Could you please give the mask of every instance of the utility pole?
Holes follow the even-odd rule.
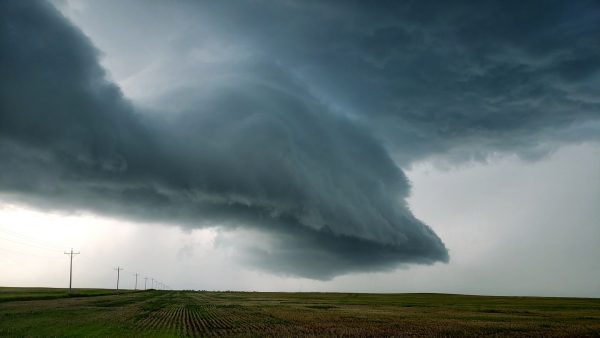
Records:
[[[72,265],[73,255],[77,255],[81,253],[80,252],[74,253],[72,247],[70,252],[65,252],[64,254],[70,255],[70,270],[69,287],[69,293],[71,293],[72,289]]]
[[[119,288],[119,285],[120,271],[124,269],[120,267],[116,267],[118,268],[113,269],[117,271],[117,284],[116,289],[118,292]]]
[[[145,280],[144,285],[144,290],[147,290],[146,285],[147,285],[147,281],[148,277],[145,277],[144,280]]]
[[[138,275],[140,274],[136,273],[133,275],[137,278],[135,278],[135,283],[134,290],[137,290],[137,283]]]

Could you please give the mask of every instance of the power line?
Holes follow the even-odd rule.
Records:
[[[82,256],[82,258],[86,259],[91,262],[97,265],[102,265],[102,266],[110,269],[112,266],[104,262],[96,260],[92,258],[86,256]]]
[[[23,245],[52,252],[58,252],[62,250],[52,246],[44,244],[44,245],[41,244],[42,242],[38,240],[34,240],[30,237],[26,235],[4,229],[0,227],[0,231],[11,236],[15,236],[20,237],[19,240],[14,239],[0,236],[0,240],[9,241],[21,245]],[[109,267],[111,266],[87,256],[83,256],[82,258],[94,263],[95,264],[100,264]],[[26,253],[14,251],[15,252],[31,256],[43,258],[49,258],[45,257],[36,255],[30,253]],[[6,248],[0,248],[1,249],[6,250]]]
[[[60,250],[56,249],[49,249],[51,248],[41,246],[12,239],[4,237],[0,237],[0,239],[7,241],[9,241],[17,244],[24,245],[32,247],[49,251],[56,252]]]
[[[4,234],[12,237],[8,237],[0,236],[0,240],[11,242],[16,244],[44,250],[55,253],[59,252],[59,249],[54,247],[48,242],[43,242],[23,234],[11,231],[0,227],[0,234],[4,233]],[[79,255],[81,252],[74,252],[72,248],[69,252],[64,252],[64,254],[69,255],[70,260],[69,273],[69,293],[72,293],[72,264],[74,255]],[[28,256],[46,259],[50,259],[50,257],[37,255],[29,252],[24,252],[6,248],[7,247],[0,247],[0,250]],[[166,285],[151,277],[151,288],[166,289]],[[120,282],[120,271],[125,269],[118,267],[113,270],[117,271],[117,290],[119,290]],[[97,264],[105,265],[88,256],[83,256],[81,257]],[[137,290],[138,278],[140,274],[135,272],[135,281],[134,290]],[[147,281],[150,277],[144,277],[144,290],[147,290]],[[59,259],[57,257],[52,259]]]
[[[47,241],[41,240],[37,238],[24,234],[16,232],[0,227],[0,232],[3,232],[11,236],[15,236],[21,239],[21,240],[25,240],[29,242],[34,243],[39,247],[42,247],[46,249],[50,249],[58,251],[62,250],[58,247],[54,246],[54,245]]]
[[[69,293],[71,293],[72,289],[72,267],[73,255],[77,255],[81,253],[78,253],[80,252],[74,253],[72,247],[70,252],[65,252],[64,254],[70,255],[70,268],[69,285]]]
[[[43,256],[27,252],[24,252],[16,250],[13,248],[9,249],[1,247],[0,246],[0,250],[1,250],[13,253],[20,255],[30,256],[32,257],[44,259],[49,260],[57,260],[60,258],[56,257]]]

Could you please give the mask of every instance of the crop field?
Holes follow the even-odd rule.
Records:
[[[429,294],[279,293],[166,291],[128,291],[116,293],[110,290],[76,290],[72,296],[63,289],[34,289],[0,288],[0,336],[149,336],[162,337],[185,336],[421,336],[573,336],[600,336],[600,299],[517,297],[499,297]]]

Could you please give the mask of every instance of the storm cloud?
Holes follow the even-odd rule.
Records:
[[[174,20],[185,22],[185,35],[169,30],[167,46],[172,46],[178,55],[167,56],[167,60],[177,60],[185,71],[204,75],[208,73],[203,67],[207,58],[229,58],[230,62],[253,59],[265,60],[279,65],[304,84],[311,94],[334,110],[371,130],[385,145],[397,163],[403,167],[432,156],[443,156],[450,160],[484,159],[491,153],[516,153],[524,158],[536,159],[564,144],[599,138],[600,84],[600,6],[597,1],[527,1],[442,2],[438,1],[383,1],[375,5],[352,1],[298,2],[260,2],[184,3],[183,9],[145,8],[133,2],[127,10],[149,14],[167,11]],[[160,95],[152,102],[160,105]],[[165,88],[166,97],[174,90]],[[164,74],[174,70],[165,66]]]
[[[269,243],[251,243],[247,260],[253,264],[276,272],[322,279],[349,272],[388,269],[400,264],[446,262],[449,258],[447,249],[431,228],[414,217],[405,202],[411,188],[400,167],[438,154],[456,160],[483,158],[494,152],[515,152],[525,157],[541,156],[561,144],[597,139],[599,131],[598,71],[600,67],[600,9],[596,2],[544,2],[544,13],[535,13],[542,5],[527,7],[511,2],[442,5],[424,2],[370,6],[355,3],[263,2],[180,3],[179,7],[160,10],[177,12],[178,21],[186,23],[185,34],[167,40],[166,50],[172,49],[156,72],[160,74],[161,88],[143,106],[131,103],[99,64],[100,53],[88,38],[47,2],[17,1],[0,3],[0,159],[0,187],[2,195],[41,207],[63,210],[86,210],[150,222],[170,222],[191,227],[213,226],[253,228],[269,235]],[[130,3],[132,13],[148,4]],[[146,11],[158,10],[153,2]],[[151,22],[140,22],[152,31]]]
[[[600,108],[600,6],[597,1],[527,1],[442,2],[438,1],[390,1],[373,6],[358,2],[281,3],[274,5],[224,6],[205,16],[211,25],[221,25],[225,36],[235,38],[243,31],[243,39],[250,39],[266,56],[274,55],[277,61],[304,81],[316,96],[373,129],[402,166],[435,154],[459,160],[485,157],[491,152],[517,153],[526,158],[536,158],[567,142],[578,142],[592,138],[598,140]],[[222,12],[235,19],[224,24],[214,12]]]

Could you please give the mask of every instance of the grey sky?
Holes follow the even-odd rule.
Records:
[[[212,289],[308,291],[415,292],[440,292],[515,295],[600,296],[599,234],[597,206],[600,200],[600,146],[583,145],[563,148],[553,155],[531,164],[512,157],[497,159],[487,164],[476,164],[445,170],[423,163],[407,173],[413,184],[413,193],[409,201],[414,213],[428,223],[436,224],[435,230],[444,239],[452,258],[449,263],[430,266],[411,266],[379,273],[350,273],[325,282],[264,272],[244,263],[244,254],[235,246],[246,244],[251,235],[247,232],[217,232],[213,229],[185,231],[171,225],[152,225],[97,218],[90,215],[20,211],[23,207],[11,207],[9,201],[2,199],[0,231],[2,237],[37,246],[31,246],[3,240],[1,263],[6,272],[2,277],[2,285],[46,285],[62,287],[68,283],[68,259],[62,252],[73,245],[83,253],[75,258],[74,281],[78,287],[114,287],[116,277],[112,268],[117,264],[125,267],[124,286],[133,287],[135,272],[157,278],[177,288]],[[565,176],[570,177],[569,184],[562,183]],[[14,231],[27,236],[11,236]]]
[[[3,201],[57,212],[78,210],[128,222],[171,224],[189,229],[210,227],[215,241],[209,250],[224,266],[215,276],[237,275],[236,265],[246,266],[251,282],[230,286],[252,289],[254,284],[293,289],[295,283],[318,289],[362,289],[371,272],[383,282],[367,290],[396,291],[393,279],[414,278],[400,290],[499,293],[536,293],[534,285],[565,274],[578,276],[572,281],[538,288],[538,293],[597,295],[598,266],[590,259],[598,256],[598,213],[593,206],[599,202],[598,140],[600,125],[598,90],[600,10],[596,2],[544,2],[544,13],[535,12],[542,3],[493,2],[478,5],[418,3],[371,6],[332,2],[179,2],[171,7],[161,2],[53,2],[73,25],[44,3],[6,4],[2,42],[9,53],[2,61],[8,76],[4,78],[0,154],[7,161],[0,174]],[[194,255],[193,243],[178,249],[178,262]],[[445,286],[423,279],[447,280]],[[416,262],[435,265],[408,268]],[[219,277],[210,281],[217,290]],[[467,257],[471,247],[477,258]],[[176,250],[172,242],[164,250]]]

